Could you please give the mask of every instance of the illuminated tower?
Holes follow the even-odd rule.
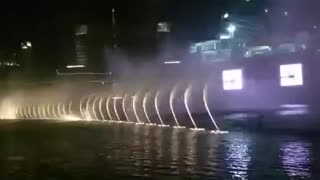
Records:
[[[158,51],[159,55],[158,55],[160,59],[166,61],[171,59],[172,57],[172,51],[171,53],[172,47],[170,47],[170,39],[171,27],[170,23],[166,22],[159,22],[157,25],[157,31]]]
[[[117,47],[117,40],[116,25],[115,10],[116,9],[112,8],[112,44],[114,49],[118,48]]]
[[[86,25],[79,25],[81,26],[77,26],[75,32],[75,46],[76,60],[75,64],[78,65],[87,66],[88,60],[88,48],[87,44],[88,26]]]

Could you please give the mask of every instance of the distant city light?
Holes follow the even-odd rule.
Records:
[[[29,49],[30,48],[31,50],[32,46],[31,42],[27,41],[23,41],[23,43],[22,41],[20,45],[22,49]]]
[[[230,39],[233,38],[229,35],[231,34],[220,34],[220,39]]]
[[[303,85],[303,75],[302,64],[288,64],[286,65],[280,65],[280,85],[285,87],[286,86],[299,86]]]
[[[171,32],[171,27],[170,23],[166,22],[159,22],[157,25],[157,32],[167,32],[165,33]]]
[[[182,62],[180,61],[165,61],[164,64],[180,64]]]
[[[284,14],[286,16],[288,16],[288,11],[285,11]]]
[[[30,47],[31,49],[32,45],[31,42],[26,41],[28,42],[26,42],[27,47]]]
[[[83,68],[87,66],[84,65],[68,65],[65,67],[69,69],[76,68]]]
[[[234,38],[235,30],[236,32],[237,28],[234,24],[229,24],[226,30],[230,33],[231,38]]]
[[[266,7],[264,10],[265,13],[268,13],[269,11],[268,7],[267,9]]]
[[[316,29],[317,29],[317,25],[314,25],[313,28]]]
[[[233,33],[236,31],[236,26],[233,24],[229,24],[228,28],[227,26],[227,31],[232,34]]]
[[[242,73],[242,69],[234,69],[230,70],[224,70],[222,74],[223,85],[223,89],[226,90],[241,90],[243,87]]]
[[[227,11],[223,16],[224,20],[225,19],[229,18],[229,13]]]
[[[111,98],[115,100],[122,99],[122,97],[115,96],[117,97],[113,97]]]

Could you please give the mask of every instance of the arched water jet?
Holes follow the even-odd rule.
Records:
[[[93,119],[90,112],[90,106],[89,105],[91,104],[89,104],[92,97],[93,96],[89,96],[89,97],[86,103],[86,107],[85,110],[86,108],[85,115],[85,120],[87,120],[92,121]]]
[[[111,98],[110,95],[107,99],[106,104],[107,113],[109,117],[109,120],[112,122],[114,120],[111,115],[109,106],[110,98]]]
[[[163,120],[160,114],[159,108],[158,105],[158,99],[160,92],[161,91],[157,91],[155,98],[155,103],[154,101],[155,105],[156,112],[160,121],[161,125],[158,126],[162,127],[166,127],[169,125],[165,125],[163,122]]]
[[[176,128],[182,128],[179,123],[177,119],[176,115],[174,111],[173,105],[173,101],[176,93],[176,91],[178,87],[178,85],[175,85],[170,94],[170,108],[172,112],[172,114],[176,123]]]
[[[25,110],[23,110],[25,119],[29,119],[30,118],[28,114],[28,107],[26,105],[23,109]]]
[[[113,106],[116,117],[117,117],[118,121],[121,121],[120,117],[117,110],[117,105],[116,107],[117,103],[116,105],[118,99],[121,99],[121,97],[113,97]]]
[[[80,110],[81,118],[84,119],[85,119],[85,114],[83,110],[83,105],[84,101],[87,101],[89,99],[86,97],[84,98],[82,98],[80,102]]]
[[[62,118],[63,116],[61,112],[61,103],[58,103],[58,107],[57,105],[58,109],[58,116],[59,114],[58,118]]]
[[[28,111],[30,120],[31,119],[33,119],[32,113],[32,109],[31,106],[28,106]]]
[[[48,117],[46,113],[46,106],[44,105],[42,105],[42,114],[44,119],[48,119]]]
[[[37,105],[37,109],[39,117],[38,115],[39,120],[40,119],[43,119],[41,108],[41,106],[39,105]]]
[[[123,111],[127,121],[130,123],[131,123],[131,122],[128,115],[126,111],[125,105],[125,101],[127,96],[126,94],[123,99],[122,104]]]
[[[99,111],[103,121],[105,121],[106,120],[102,111],[102,102],[104,98],[105,97],[100,97],[99,100]]]
[[[132,100],[133,106],[133,110],[135,115],[138,122],[137,124],[145,124],[143,123],[142,123],[138,115],[136,107],[136,103],[137,95],[136,95],[132,97],[134,99]]]
[[[205,130],[203,129],[199,129],[196,124],[193,118],[192,114],[190,110],[189,105],[190,92],[192,88],[192,85],[189,85],[186,89],[184,95],[184,101],[185,107],[189,116],[190,119],[194,127],[195,128],[190,129],[193,130]]]
[[[146,107],[147,99],[149,95],[149,92],[147,92],[144,97],[143,102],[143,109],[147,120],[150,125],[152,124],[148,114],[147,111]]]
[[[221,131],[216,122],[214,119],[209,107],[207,99],[208,99],[208,86],[206,83],[203,90],[203,99],[205,107],[208,113],[213,124],[216,129],[215,131],[211,131],[212,133],[219,134],[224,134],[229,132],[227,131]]]
[[[52,109],[52,113],[54,117],[53,118],[53,119],[57,119],[57,115],[55,109],[55,104],[53,104]]]
[[[64,102],[62,105],[62,108],[63,116],[66,116],[67,114],[66,109],[65,105],[66,106]]]
[[[51,119],[53,116],[50,111],[50,104],[47,104],[46,108],[48,116],[48,119]]]
[[[21,111],[21,107],[18,107],[17,110],[17,115],[20,120],[22,118]]]
[[[95,106],[96,102],[98,98],[99,97],[95,97],[93,102],[92,109],[95,120],[98,121],[99,120],[96,113]]]
[[[33,118],[35,119],[39,118],[37,116],[35,105],[32,105]]]
[[[217,131],[221,131],[220,130],[214,119],[212,114],[211,113],[207,100],[208,96],[208,86],[206,83],[203,90],[203,100],[207,113],[208,113],[211,120],[214,126]]]
[[[25,115],[24,108],[22,107],[18,108],[20,109],[21,118],[24,119],[25,119]]]

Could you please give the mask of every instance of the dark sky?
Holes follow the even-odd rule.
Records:
[[[0,46],[12,46],[24,39],[35,39],[50,38],[55,39],[54,37],[60,34],[54,34],[65,30],[69,24],[76,23],[95,23],[110,26],[111,20],[111,16],[110,11],[113,6],[117,11],[117,19],[119,24],[131,26],[148,26],[158,21],[169,20],[174,23],[177,28],[186,30],[184,31],[195,32],[202,31],[210,25],[214,30],[214,25],[217,21],[217,16],[220,12],[225,0],[190,0],[186,1],[178,0],[115,0],[114,2],[110,1],[100,2],[96,1],[60,3],[51,1],[42,3],[30,1],[12,2],[2,6],[0,10],[1,36]],[[212,24],[208,23],[208,19]]]
[[[73,47],[73,33],[75,24],[92,24],[107,28],[111,28],[111,8],[115,6],[118,25],[121,29],[121,35],[124,40],[124,47],[126,43],[134,46],[140,44],[138,36],[143,36],[145,31],[155,28],[155,24],[160,21],[169,21],[173,23],[175,38],[182,41],[213,39],[220,30],[219,25],[221,14],[228,10],[236,12],[246,8],[244,5],[238,6],[237,3],[242,3],[246,0],[133,0],[81,1],[50,1],[36,2],[31,0],[29,1],[23,1],[7,2],[2,4],[0,10],[0,20],[1,24],[0,35],[0,49],[7,48],[18,48],[21,41],[26,40],[33,41],[34,49],[39,58],[46,57],[52,62],[61,57],[64,52],[68,51],[68,47]],[[306,6],[303,11],[309,12],[319,9],[319,0],[251,0],[256,6],[250,9],[263,8],[261,4],[270,4],[275,7],[279,7],[280,11],[283,6],[294,5],[295,7]],[[308,18],[303,18],[299,20],[306,21],[311,20]],[[139,32],[132,33],[134,30]],[[73,58],[70,54],[69,58]]]
[[[57,31],[62,30],[69,24],[77,21],[85,23],[86,22],[110,25],[111,19],[110,9],[114,6],[117,10],[117,18],[119,23],[139,26],[148,25],[157,21],[166,20],[172,21],[177,29],[183,30],[194,38],[197,39],[207,38],[207,36],[214,36],[219,22],[219,16],[231,6],[237,2],[242,2],[246,0],[234,0],[230,1],[226,0],[113,0],[106,1],[44,1],[41,3],[33,1],[24,1],[8,2],[3,4],[0,9],[1,35],[1,45],[13,44],[19,39],[37,38],[53,34]],[[316,0],[300,0],[300,2],[307,2],[311,1],[316,2]],[[282,5],[289,0],[280,0]],[[259,0],[259,3],[262,3],[269,0]],[[290,4],[294,4],[293,2],[298,0],[290,0]],[[258,0],[250,0],[256,3],[258,3]],[[318,7],[319,3],[313,5]]]

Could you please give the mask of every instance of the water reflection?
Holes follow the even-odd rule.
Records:
[[[295,177],[302,178],[309,177],[311,176],[310,171],[311,160],[310,159],[311,155],[310,154],[311,144],[307,142],[295,141],[293,142],[286,142],[282,144],[281,149],[281,160],[283,167],[287,174],[291,177]]]
[[[48,179],[47,175],[52,172],[61,173],[56,179],[89,179],[92,175],[98,177],[93,179],[118,179],[125,176],[130,180],[132,176],[146,178],[163,179],[162,176],[168,177],[173,176],[182,179],[250,179],[320,179],[315,175],[320,166],[318,161],[310,161],[318,155],[316,150],[320,144],[318,140],[312,141],[277,135],[261,135],[246,133],[237,133],[233,132],[225,135],[216,135],[203,132],[166,128],[112,124],[95,123],[91,122],[83,123],[76,123],[72,122],[67,125],[47,123],[32,125],[16,125],[10,128],[4,128],[7,126],[0,126],[0,179],[13,179],[11,178],[2,178],[2,174],[9,174],[14,168],[17,179],[23,179],[25,171],[31,175],[36,176],[39,168],[44,176],[38,179]]]
[[[185,150],[184,163],[186,168],[186,172],[189,174],[194,174],[196,173],[195,169],[197,150],[196,146],[197,142],[197,138],[198,132],[188,132],[186,136],[186,143]]]
[[[226,161],[229,172],[232,176],[233,179],[239,179],[243,180],[248,179],[248,170],[251,159],[250,150],[250,144],[251,146],[250,138],[246,135],[242,133],[235,133],[237,134],[232,134],[228,135],[226,139],[227,139],[228,143],[225,144],[226,150],[226,156],[225,161]]]

